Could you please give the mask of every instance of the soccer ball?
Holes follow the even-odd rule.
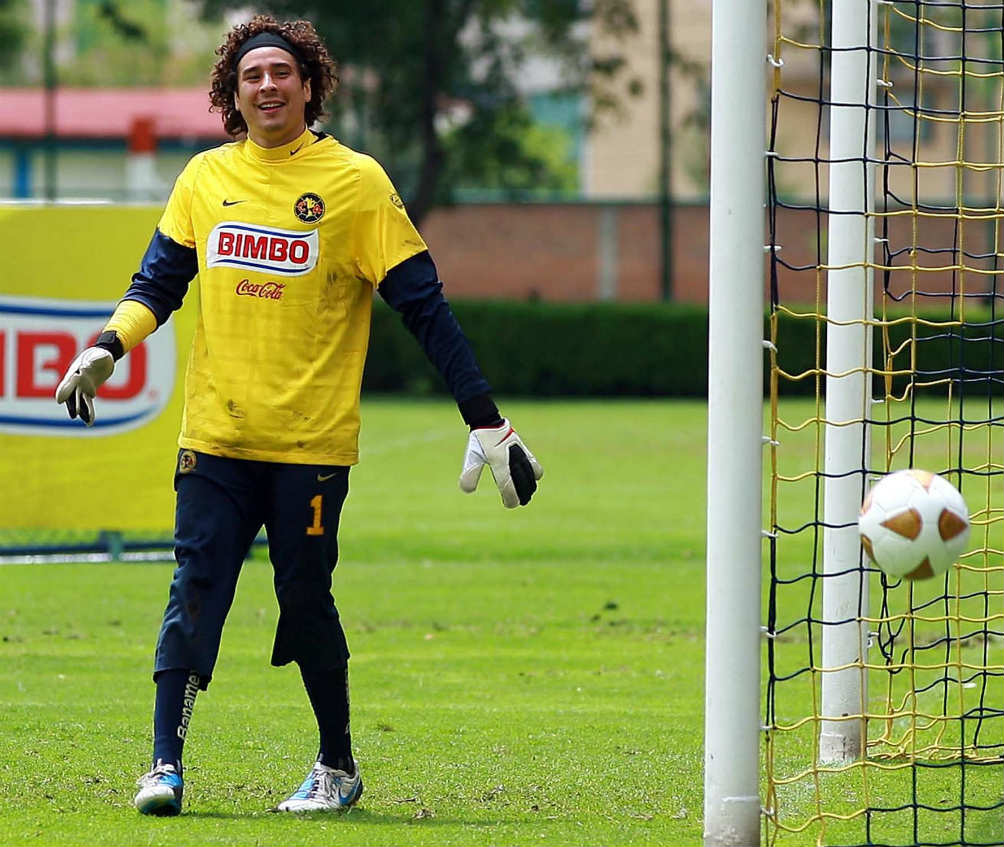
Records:
[[[870,559],[890,577],[912,580],[929,578],[947,571],[966,548],[970,531],[968,508],[960,492],[944,478],[926,471],[911,469],[887,474],[869,492],[862,505],[858,523],[863,548]]]

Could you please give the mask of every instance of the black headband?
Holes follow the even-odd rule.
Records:
[[[235,72],[241,60],[246,54],[252,50],[263,47],[272,46],[280,48],[293,55],[299,64],[303,64],[303,59],[297,48],[282,36],[273,32],[265,31],[254,36],[243,43],[238,50],[233,62]]]

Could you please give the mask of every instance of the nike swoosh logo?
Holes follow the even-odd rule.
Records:
[[[224,199],[221,204],[226,207],[238,204],[245,202],[245,200],[241,200],[231,201]]]
[[[334,477],[337,473],[332,473],[330,474],[317,474],[317,481],[322,482],[326,481]]]
[[[303,145],[298,146],[295,150],[290,151],[290,156],[292,156],[299,152],[303,147]]]

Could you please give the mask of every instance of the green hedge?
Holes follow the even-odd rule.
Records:
[[[451,301],[451,305],[495,393],[522,396],[597,396],[628,395],[701,396],[706,392],[707,348],[707,309],[696,306],[669,304],[560,304],[502,301]],[[364,389],[377,391],[444,392],[443,380],[421,353],[414,338],[403,328],[399,317],[379,301],[374,306],[371,344],[364,377]]]
[[[946,394],[950,386],[954,396],[984,396],[1004,392],[1004,322],[999,315],[995,320],[988,308],[969,305],[966,311],[966,323],[959,327],[946,312],[927,311],[918,315],[919,321],[895,323],[898,319],[911,317],[908,311],[889,312],[886,317],[890,324],[887,329],[888,343],[883,345],[881,329],[873,334],[873,366],[877,371],[886,370],[902,372],[892,378],[891,392],[901,396],[911,380],[910,371],[918,384],[927,384],[921,389],[925,395]],[[779,317],[777,340],[779,368],[791,375],[806,373],[816,367],[817,321],[811,318],[796,318],[784,315]],[[813,375],[796,382],[785,381],[779,390],[783,395],[812,394],[816,391],[817,376]],[[884,377],[876,373],[873,394],[882,397],[885,390]],[[820,326],[818,342],[821,356],[825,356],[826,335],[825,324]],[[884,361],[884,346],[896,352],[891,362]],[[769,330],[765,328],[765,338],[769,337]],[[819,374],[820,385],[825,376]]]
[[[459,300],[450,303],[496,393],[511,396],[706,396],[708,308],[702,306],[670,303],[620,304],[613,303],[561,304],[533,302]],[[965,330],[919,327],[918,334],[927,337],[918,347],[918,368],[958,375],[960,363],[967,368],[966,390],[972,393],[1000,392],[1004,342],[1001,324],[970,310]],[[378,299],[374,307],[371,343],[364,379],[364,390],[424,394],[445,392],[444,383],[395,314]],[[779,366],[789,373],[801,373],[816,367],[816,322],[810,318],[779,317]],[[813,377],[785,384],[783,394],[812,394],[816,389]],[[897,341],[905,337],[910,328],[902,326],[889,330]],[[896,367],[908,367],[908,353],[904,352],[896,359]],[[882,348],[876,338],[876,367]],[[768,362],[764,356],[766,391]],[[763,337],[770,337],[766,319]],[[825,336],[819,342],[825,351]]]

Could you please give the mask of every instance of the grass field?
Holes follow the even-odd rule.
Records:
[[[267,811],[299,783],[316,752],[316,731],[296,670],[267,667],[276,613],[268,565],[262,558],[247,563],[228,624],[214,683],[197,701],[186,753],[186,815],[176,819],[145,819],[130,807],[134,780],[148,765],[153,688],[148,673],[170,573],[169,565],[41,565],[0,567],[0,710],[0,844],[697,844],[701,841],[703,685],[704,404],[675,402],[505,403],[504,408],[546,468],[541,489],[530,508],[504,511],[489,477],[470,498],[455,486],[465,438],[456,412],[447,401],[413,403],[373,400],[365,403],[361,463],[351,476],[334,587],[352,650],[353,737],[367,788],[360,806],[342,818],[282,816]]]
[[[316,752],[316,730],[296,669],[267,666],[277,611],[268,564],[262,556],[246,564],[211,691],[198,697],[186,752],[186,815],[176,819],[145,819],[130,808],[134,780],[148,765],[153,693],[149,667],[171,571],[169,565],[0,566],[0,844],[350,844],[355,845],[700,844],[702,839],[704,657],[705,405],[697,401],[505,402],[504,409],[546,468],[541,488],[529,509],[504,510],[488,475],[476,495],[464,496],[455,486],[466,436],[450,402],[365,401],[361,465],[352,472],[334,588],[352,649],[353,737],[367,789],[360,805],[346,816],[292,818],[267,811],[298,785]],[[911,769],[889,773],[874,764],[839,775],[812,773],[782,786],[775,799],[790,827],[826,811],[845,815],[910,796]],[[935,808],[968,802],[988,809],[967,811],[966,838],[978,843],[1004,844],[999,762],[968,770],[964,790],[959,767],[919,770],[918,797]],[[780,720],[807,724],[779,740],[775,753],[782,775],[812,768],[811,688],[788,685],[777,694]],[[888,816],[872,836],[882,844],[957,843],[958,815],[907,811]],[[775,834],[779,845],[863,843],[863,818]],[[784,438],[789,467],[812,467],[815,439]],[[811,533],[786,541],[787,567],[806,569]],[[783,593],[782,620],[806,614],[810,601],[802,589]],[[803,661],[807,639],[796,632],[778,641],[792,665]],[[811,502],[795,493],[786,497],[785,521],[811,518]],[[795,419],[812,413],[806,400],[791,407]],[[986,703],[999,706],[999,684]]]

